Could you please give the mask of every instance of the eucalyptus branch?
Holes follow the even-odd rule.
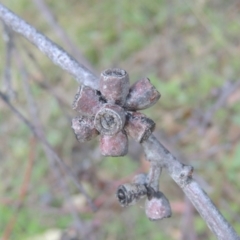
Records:
[[[46,2],[43,0],[32,0],[41,12],[43,14],[44,18],[49,24],[53,30],[59,38],[64,45],[69,47],[70,53],[72,55],[80,62],[94,73],[96,73],[95,72],[92,65],[88,60],[84,58],[83,54],[80,52],[78,48],[74,43],[68,36],[64,30],[59,24],[56,19],[53,13]]]
[[[41,51],[49,57],[52,62],[59,66],[64,70],[71,74],[80,84],[91,86],[93,88],[98,88],[98,82],[96,76],[85,67],[79,63],[71,56],[62,49],[61,47],[54,43],[48,38],[42,34],[38,31],[32,26],[16,15],[11,11],[1,4],[0,5],[0,18],[4,23],[10,27],[16,32],[22,35],[37,47]]]
[[[172,178],[179,186],[190,200],[196,209],[207,224],[211,231],[216,235],[218,239],[224,240],[228,239],[231,240],[235,240],[239,239],[238,235],[230,224],[226,220],[219,211],[205,192],[201,188],[196,181],[192,178],[193,168],[190,166],[185,165],[181,163],[152,135],[147,140],[142,143],[146,157],[150,162],[154,162],[165,168],[169,174]]]
[[[138,116],[134,113],[133,115],[127,115],[130,124],[124,128],[131,135],[137,138],[142,145],[146,155],[147,160],[151,162],[151,168],[146,181],[150,183],[150,187],[154,190],[155,197],[162,200],[162,204],[166,206],[167,199],[163,197],[161,192],[157,192],[158,188],[158,184],[161,168],[166,169],[173,180],[177,183],[193,204],[208,226],[218,239],[226,240],[235,240],[239,239],[236,232],[228,222],[227,222],[207,195],[200,187],[196,181],[192,178],[193,168],[181,163],[152,135],[144,135],[143,139],[138,136],[139,132],[132,129],[130,125],[134,123]],[[21,34],[34,44],[52,60],[56,64],[73,75],[79,83],[90,86],[95,89],[99,88],[98,80],[93,74],[69,55],[62,49],[48,39],[35,29],[2,5],[0,3],[0,18],[15,31]],[[104,116],[115,111],[114,117],[125,121],[124,115],[119,108],[112,109],[112,106],[105,106],[103,100],[105,99],[99,97],[99,92],[95,92],[88,88],[81,88],[78,93],[74,108],[78,110],[82,107],[78,103],[79,98],[83,97],[87,99],[92,103],[90,100],[94,101],[95,106],[100,108],[104,104],[104,112],[99,112]],[[133,189],[140,194],[149,194],[149,187],[142,188],[143,184],[139,185],[135,184],[121,190],[120,195],[123,196],[124,192]],[[96,135],[96,129],[90,128],[91,124],[84,136],[87,139]],[[75,120],[76,124],[80,122],[85,123],[91,122],[91,118],[81,117]],[[19,115],[9,103],[4,95],[0,93],[2,100],[18,115]],[[25,119],[21,116],[19,116],[29,127],[35,133],[35,128]],[[126,152],[125,145],[114,154],[122,154]],[[113,92],[103,88],[101,92],[106,93],[107,97]],[[148,132],[154,127],[149,120],[144,123],[149,123]],[[116,75],[121,77],[125,77],[125,72],[120,71]],[[126,134],[125,131],[121,132],[121,139],[126,139]],[[104,141],[106,142],[112,139],[105,135]],[[106,149],[106,144],[102,150],[108,152],[112,149]],[[114,98],[118,97],[121,104],[121,96],[114,96]],[[131,108],[131,102],[129,102],[128,108]],[[88,98],[89,94],[95,98]],[[106,124],[108,119],[103,119]],[[90,112],[91,108],[87,114],[93,114]],[[115,147],[120,147],[117,143]],[[156,172],[154,170],[157,165]],[[117,140],[115,138],[111,140]],[[152,196],[150,196],[150,201]]]
[[[8,94],[9,98],[13,98],[15,97],[15,93],[12,85],[12,63],[14,47],[14,37],[13,32],[4,22],[3,24],[3,38],[5,42],[6,48],[5,59],[4,74],[3,79],[4,89],[7,94]]]

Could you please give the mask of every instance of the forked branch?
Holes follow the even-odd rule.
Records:
[[[218,210],[206,193],[202,190],[196,181],[192,178],[193,168],[190,166],[185,165],[181,163],[152,135],[141,143],[145,152],[147,160],[149,160],[152,167],[151,171],[154,173],[154,166],[157,166],[158,170],[162,168],[167,170],[169,174],[172,178],[179,186],[188,197],[216,237],[223,240],[235,240],[240,239],[235,231]],[[74,76],[77,81],[82,84],[87,85],[95,89],[98,89],[98,80],[95,75],[90,72],[89,70],[79,63],[62,49],[34,28],[5,7],[0,3],[0,17],[4,23],[11,27],[15,31],[22,35],[39,48],[39,50],[46,54],[53,62]],[[151,182],[156,189],[158,186],[159,174],[150,174],[147,176],[151,175]],[[154,179],[154,175],[155,175],[156,179]]]

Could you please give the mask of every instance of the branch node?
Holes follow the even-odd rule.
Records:
[[[192,181],[192,177],[194,169],[192,166],[183,164],[180,165],[182,165],[180,169],[173,174],[173,176],[176,182],[180,183],[178,184],[183,188],[187,186],[185,185],[187,185]]]

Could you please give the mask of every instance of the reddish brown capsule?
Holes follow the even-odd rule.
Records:
[[[111,69],[108,69],[103,72],[102,73],[100,79],[100,91],[105,98],[106,98],[109,103],[115,104],[115,103],[121,106],[125,105],[124,104],[129,91],[129,77],[126,71],[121,69],[115,68]]]
[[[104,103],[104,101],[102,97],[101,96],[100,92],[87,86],[82,85],[82,86],[79,87],[78,91],[75,96],[74,101],[72,105],[73,109],[85,116],[92,116],[96,114],[96,113],[101,107]]]
[[[165,218],[171,217],[172,211],[171,213],[171,208],[168,200],[164,195],[163,193],[159,191],[160,192],[155,192],[154,196],[149,200],[149,199],[146,200],[145,207],[145,212],[148,218],[153,221],[160,220],[164,218]]]
[[[138,81],[134,84],[131,87],[125,103],[123,106],[129,110],[138,110],[145,109],[152,106],[153,105],[158,101],[161,95],[151,83],[149,79],[145,78]]]
[[[125,112],[123,108],[117,105],[110,104],[106,103],[108,104],[104,104],[102,108],[96,114],[94,123],[96,128],[101,134],[106,135],[113,135],[122,130],[125,123]]]
[[[139,112],[128,112],[127,119],[125,126],[125,131],[126,129],[127,134],[135,140],[141,143],[142,142],[148,138],[154,130],[155,126],[155,125],[154,121],[148,118],[143,114]]]
[[[119,156],[123,156],[127,154],[128,148],[128,139],[126,133],[121,131],[121,132],[118,133],[112,136],[106,135],[102,135],[101,138],[100,143],[100,147],[102,155],[107,156],[112,156],[116,157]]]
[[[73,129],[77,139],[80,142],[84,142],[90,140],[99,134],[97,130],[94,127],[94,118],[90,118],[82,116],[80,116],[72,119],[72,129]]]

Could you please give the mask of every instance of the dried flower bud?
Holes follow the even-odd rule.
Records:
[[[126,120],[124,109],[117,105],[107,104],[109,103],[105,104],[104,104],[102,108],[98,111],[95,117],[95,126],[98,131],[103,135],[113,135],[121,131],[122,130],[125,123],[125,118]]]
[[[102,97],[100,92],[87,86],[82,85],[82,86],[79,87],[78,91],[75,96],[74,101],[72,105],[73,109],[85,116],[92,116],[96,114],[96,113],[106,101],[104,101],[103,97]]]
[[[164,195],[162,192],[158,191],[159,192],[155,192],[153,196],[149,199],[146,200],[145,207],[145,212],[147,216],[150,220],[156,221],[157,220],[162,220],[160,219],[171,217],[171,208],[168,200]]]
[[[125,107],[130,110],[138,110],[145,109],[152,106],[153,105],[158,101],[161,95],[160,94],[156,89],[150,82],[149,78],[145,78],[138,81],[134,84],[131,87],[124,106]]]
[[[101,73],[100,82],[100,90],[102,94],[107,100],[109,103],[116,104],[123,106],[124,104],[129,91],[129,77],[126,71],[121,69],[115,68],[111,69],[108,69]]]
[[[155,126],[155,124],[152,120],[148,118],[143,114],[139,112],[128,112],[127,117],[126,126],[125,124],[125,129],[128,135],[140,143],[148,139],[148,138],[154,130]]]
[[[137,201],[145,196],[146,196],[147,192],[145,185],[139,184],[123,184],[125,185],[120,185],[117,190],[116,197],[117,195],[118,200],[122,207],[124,207],[135,204]]]
[[[82,116],[80,116],[72,119],[72,127],[76,136],[77,140],[80,142],[84,142],[90,140],[99,134],[97,130],[94,127],[94,117],[90,118]]]
[[[123,156],[127,154],[128,150],[128,139],[126,133],[121,131],[116,134],[112,136],[108,135],[102,135],[100,140],[100,144],[101,154],[105,156],[112,156],[116,157],[119,156]]]

